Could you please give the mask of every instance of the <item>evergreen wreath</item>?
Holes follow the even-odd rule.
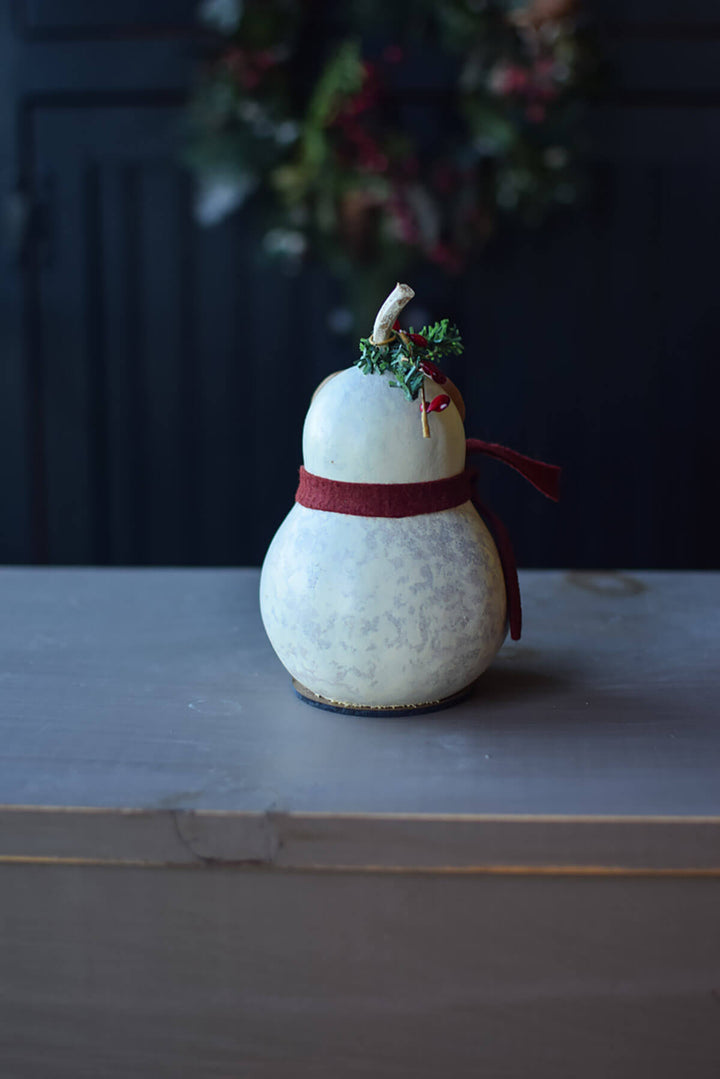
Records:
[[[219,221],[250,198],[265,197],[264,251],[296,267],[310,250],[318,250],[348,277],[372,271],[380,282],[398,276],[409,261],[426,261],[451,274],[462,270],[504,217],[536,224],[556,207],[574,202],[578,188],[576,154],[578,110],[591,66],[571,0],[527,0],[522,4],[486,0],[348,0],[343,5],[304,0],[202,0],[199,15],[213,32],[208,39],[209,56],[189,107],[187,159],[198,180],[196,214],[203,225]]]

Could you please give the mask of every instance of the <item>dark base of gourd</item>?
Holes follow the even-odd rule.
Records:
[[[472,688],[473,683],[458,692],[439,701],[421,703],[417,705],[384,706],[366,706],[335,702],[313,692],[293,678],[292,682],[293,688],[298,698],[306,703],[318,708],[342,714],[364,717],[373,717],[419,715],[434,712],[451,707],[466,698]]]

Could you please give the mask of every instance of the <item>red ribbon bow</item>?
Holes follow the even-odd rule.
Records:
[[[466,450],[468,456],[480,454],[494,458],[507,464],[518,472],[546,497],[556,502],[559,500],[559,480],[561,471],[559,467],[529,457],[501,445],[477,439],[467,439]],[[478,511],[492,532],[501,562],[506,586],[510,632],[513,640],[520,640],[522,625],[522,607],[515,555],[509,533],[502,520],[473,493],[472,500]],[[466,470],[474,484],[475,470]]]

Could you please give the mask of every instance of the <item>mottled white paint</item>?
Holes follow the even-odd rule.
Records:
[[[441,699],[465,687],[489,665],[505,636],[505,593],[503,577],[493,540],[471,503],[455,509],[403,519],[363,518],[312,510],[296,504],[274,538],[265,561],[261,583],[261,611],[266,630],[281,661],[295,678],[315,692],[336,701],[377,706],[409,704]]]
[[[466,687],[488,666],[501,646],[506,632],[506,599],[502,569],[492,537],[470,502],[454,509],[400,519],[356,517],[294,506],[273,540],[263,566],[260,596],[262,617],[271,642],[286,669],[307,688],[336,702],[377,707],[416,704],[440,700]],[[348,482],[420,482],[457,475],[465,465],[464,426],[454,405],[429,416],[432,438],[422,439],[418,402],[408,402],[400,390],[388,387],[388,376],[364,376],[355,366],[331,379],[316,396],[306,419],[303,441],[304,465],[311,473]],[[443,389],[426,379],[427,399]]]

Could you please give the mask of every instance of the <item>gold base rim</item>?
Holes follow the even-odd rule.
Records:
[[[369,705],[333,700],[316,693],[292,677],[292,686],[298,698],[316,708],[343,714],[372,717],[414,715],[433,712],[449,708],[465,699],[475,683],[471,683],[459,691],[445,698],[408,704],[392,705]]]

